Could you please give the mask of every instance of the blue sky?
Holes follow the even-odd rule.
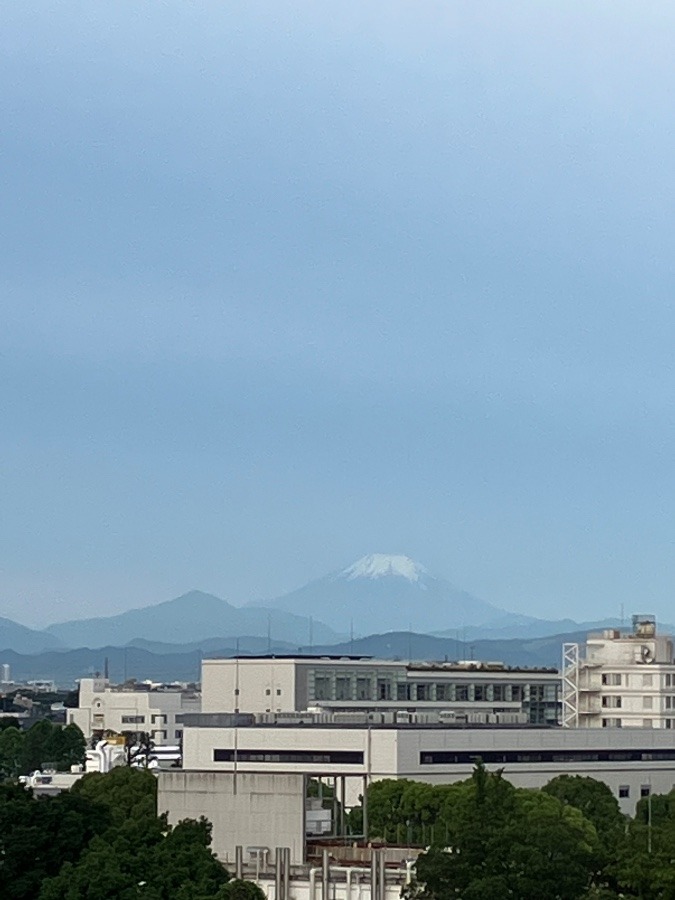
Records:
[[[0,9],[0,77],[3,238],[0,244],[0,613],[32,625],[161,601],[197,586],[238,603],[277,595],[371,552],[405,553],[496,605],[543,616],[589,618],[643,610],[672,621],[675,525],[675,322],[674,9],[667,3],[340,2],[247,3],[12,3]]]

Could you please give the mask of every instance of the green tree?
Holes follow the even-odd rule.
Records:
[[[35,798],[30,790],[16,784],[1,784],[0,790],[0,896],[5,900],[35,900],[45,879],[57,874],[65,862],[75,862],[93,837],[104,832],[109,824],[106,810],[81,797],[75,796],[67,792],[51,798]]]
[[[120,766],[107,773],[90,773],[85,775],[75,783],[71,792],[108,808],[113,824],[120,825],[129,819],[140,819],[155,818],[157,813],[157,778],[147,770]]]
[[[452,819],[448,819],[448,847],[435,846],[420,856],[417,863],[417,877],[424,886],[417,894],[421,897],[440,900],[454,896],[467,900],[500,900],[510,897],[520,900],[578,900],[588,888],[598,865],[599,844],[594,826],[584,818],[580,811],[548,794],[517,789],[503,778],[501,772],[489,773],[482,764],[477,764],[470,782],[464,783],[454,799]]]
[[[599,838],[610,845],[614,843],[619,832],[623,831],[626,819],[621,812],[618,801],[608,786],[603,782],[587,777],[580,776],[560,775],[548,782],[542,790],[566,804],[576,807],[595,827]]]
[[[163,817],[151,819],[130,819],[110,831],[105,838],[95,838],[77,863],[66,863],[57,876],[44,882],[38,900],[136,900],[140,897],[150,900],[216,900],[219,889],[229,881],[229,875],[210,850],[210,826],[205,820],[181,822],[171,830]]]
[[[62,728],[57,726],[52,733],[50,743],[53,759],[59,771],[68,771],[74,765],[81,765],[85,762],[86,748],[86,741],[82,732],[76,724],[72,723]]]
[[[266,895],[259,886],[252,882],[239,879],[233,879],[219,888],[214,900],[266,900]]]
[[[0,731],[0,779],[13,778],[20,774],[21,768],[21,762],[23,755],[24,733],[17,728],[10,727]]]

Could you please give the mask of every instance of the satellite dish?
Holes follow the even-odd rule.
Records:
[[[643,645],[641,648],[641,658],[644,663],[652,663],[654,660],[654,656],[653,651],[651,647],[647,645]]]

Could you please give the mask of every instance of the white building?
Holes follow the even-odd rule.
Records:
[[[446,712],[461,717],[497,715],[499,720],[537,724],[554,724],[559,721],[560,676],[557,670],[507,667],[502,664],[470,661],[439,663],[409,663],[348,656],[266,656],[202,660],[202,711],[207,712],[283,713],[317,709],[329,711],[369,711]]]
[[[262,847],[272,853],[275,847],[290,847],[292,865],[306,864],[316,839],[309,833],[311,802],[307,788],[311,778],[331,781],[341,807],[350,806],[372,781],[408,778],[437,785],[467,779],[479,757],[491,769],[502,769],[506,778],[518,787],[539,788],[560,774],[588,776],[607,783],[625,813],[633,815],[637,800],[652,793],[667,793],[675,787],[675,744],[666,730],[650,729],[601,730],[528,727],[451,726],[444,724],[397,724],[393,713],[381,714],[381,722],[372,722],[373,714],[362,714],[363,722],[339,723],[340,715],[283,715],[203,714],[185,716],[182,769],[160,773],[158,810],[167,812],[172,822],[204,815],[213,823],[213,849],[226,864],[233,865],[237,846]],[[335,820],[332,833],[343,842],[347,834]],[[369,837],[366,824],[364,842]]]
[[[597,634],[589,634],[584,648],[576,644],[565,644],[564,649],[563,690],[563,724],[568,727],[591,728],[642,728],[675,729],[675,666],[672,636],[658,634],[654,616],[639,615],[633,617],[632,631],[609,629]]]
[[[84,678],[80,680],[78,708],[67,709],[67,723],[76,723],[88,740],[108,732],[120,733],[129,732],[136,734],[147,733],[156,744],[173,744],[181,741],[183,734],[182,715],[187,712],[197,712],[201,709],[200,695],[196,690],[183,687],[160,685],[145,682],[122,685],[111,685],[106,678]]]

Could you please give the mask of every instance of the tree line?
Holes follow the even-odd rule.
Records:
[[[423,844],[416,866],[416,881],[406,892],[408,900],[559,900],[611,900],[618,897],[646,900],[675,900],[675,793],[640,799],[634,819],[622,815],[617,799],[605,783],[581,776],[557,776],[541,790],[515,788],[500,772],[489,772],[479,763],[468,781],[440,786],[404,780],[377,782],[369,786],[367,797],[370,838],[393,843]],[[362,823],[362,808],[355,809],[350,824],[354,832]]]
[[[49,766],[58,771],[69,771],[72,765],[82,764],[85,758],[86,742],[81,730],[74,724],[64,726],[51,722],[46,719],[38,721],[25,731],[20,730],[18,720],[11,717],[0,718],[0,780],[11,778]]]
[[[95,773],[84,775],[71,790],[52,797],[34,797],[31,791],[13,782],[0,783],[0,896],[5,900],[265,900],[262,892],[254,883],[233,879],[210,850],[211,826],[205,819],[184,821],[172,827],[156,810],[157,778],[146,770],[119,767],[106,774]]]

